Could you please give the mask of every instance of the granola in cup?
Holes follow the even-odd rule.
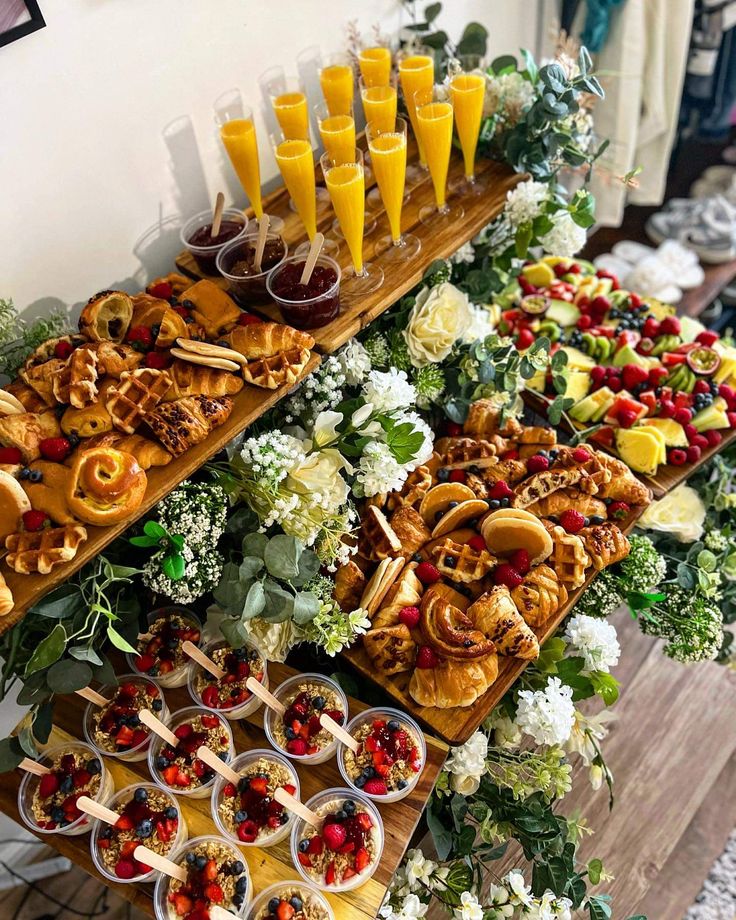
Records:
[[[278,882],[263,890],[254,900],[249,911],[247,920],[299,920],[335,920],[333,911],[326,899],[315,887],[303,881],[294,880]]]
[[[148,629],[139,636],[136,645],[137,655],[126,654],[127,660],[132,670],[147,676],[164,688],[173,688],[183,686],[187,683],[189,659],[182,650],[182,644],[186,641],[190,641],[198,647],[201,639],[201,622],[193,612],[184,607],[176,606],[168,606],[151,611],[148,615]]]
[[[194,707],[187,707],[172,714],[165,724],[180,739],[175,748],[158,736],[154,737],[149,746],[148,757],[148,767],[155,782],[177,795],[187,795],[193,798],[203,798],[209,795],[217,775],[211,768],[196,756],[198,748],[204,744],[227,764],[235,754],[232,731],[228,722],[221,714]]]
[[[376,801],[385,802],[397,801],[410,793],[422,772],[426,757],[426,745],[423,734],[414,720],[396,709],[382,707],[366,710],[353,718],[347,727],[347,731],[360,745],[357,754],[340,742],[338,750],[338,766],[345,781],[353,788]]]
[[[300,785],[295,771],[287,759],[271,750],[257,749],[241,754],[231,763],[231,767],[242,777],[237,785],[228,782],[222,777],[218,778],[212,797],[212,811],[215,822],[224,836],[242,845],[271,846],[287,836],[296,817],[275,800],[274,792],[279,786],[299,799]]]
[[[219,837],[206,835],[191,839],[169,857],[175,863],[187,870],[187,880],[183,882],[161,874],[156,883],[153,899],[156,920],[205,920],[209,915],[209,908],[218,905],[240,917],[244,917],[251,891],[251,883],[248,869],[239,850],[232,844]]]
[[[139,714],[142,709],[150,709],[159,719],[164,720],[168,717],[168,710],[160,688],[152,681],[139,675],[127,674],[121,676],[117,686],[110,685],[100,689],[100,694],[108,700],[107,705],[101,707],[89,702],[84,714],[83,727],[86,740],[100,753],[130,762],[146,759],[151,734],[150,730],[140,722]]]
[[[153,881],[156,871],[135,859],[133,854],[137,846],[142,845],[165,857],[185,842],[188,835],[184,816],[171,793],[151,783],[141,783],[126,787],[115,794],[105,805],[121,816],[114,826],[101,821],[95,823],[90,845],[93,862],[100,873],[110,881],[124,883]]]
[[[87,833],[91,828],[93,821],[76,807],[76,801],[82,794],[101,803],[112,793],[114,786],[112,778],[98,754],[93,748],[83,742],[71,741],[65,744],[48,749],[39,760],[39,764],[50,768],[50,772],[40,777],[26,771],[21,782],[18,794],[18,807],[22,820],[35,832],[41,834],[57,833],[71,836]]]
[[[370,800],[348,789],[332,788],[319,793],[306,802],[307,807],[324,820],[320,831],[316,829],[298,817],[292,829],[291,842],[292,859],[301,876],[325,891],[343,891],[355,888],[366,882],[374,873],[382,856],[384,837],[383,825],[379,812]]]
[[[251,675],[268,689],[268,678],[266,658],[255,643],[249,641],[238,649],[234,649],[224,640],[216,640],[207,644],[203,650],[204,654],[227,673],[223,678],[217,678],[194,661],[189,662],[188,687],[190,695],[197,705],[220,712],[229,720],[238,720],[246,717],[261,705],[260,699],[247,689],[246,682]]]
[[[335,681],[317,673],[307,673],[293,676],[282,683],[275,689],[274,695],[286,708],[285,715],[280,714],[269,708],[265,714],[264,726],[269,742],[289,757],[308,764],[319,764],[329,759],[336,751],[337,743],[332,734],[322,727],[319,720],[322,713],[328,714],[341,726],[347,721],[348,703],[346,695]]]

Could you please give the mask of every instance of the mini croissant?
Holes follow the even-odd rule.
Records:
[[[289,349],[295,348],[311,350],[314,345],[314,338],[307,333],[286,325],[275,323],[263,322],[236,327],[225,337],[230,347],[244,355],[249,360],[270,356]]]

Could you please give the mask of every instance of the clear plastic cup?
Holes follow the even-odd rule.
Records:
[[[335,281],[329,288],[314,296],[306,299],[291,299],[282,294],[277,293],[279,289],[279,283],[284,281],[284,271],[294,272],[297,281],[296,270],[292,267],[302,268],[306,260],[305,256],[294,256],[284,260],[268,274],[266,285],[269,296],[279,306],[284,322],[300,329],[309,329],[322,326],[336,318],[340,310],[340,292],[341,270],[337,262],[328,256],[320,255],[315,264],[323,269],[331,269],[336,275]],[[310,281],[311,286],[314,282],[314,276]]]
[[[176,864],[187,867],[186,858],[188,853],[201,851],[201,855],[212,855],[207,851],[217,847],[218,853],[218,867],[221,863],[219,859],[243,863],[243,871],[237,878],[247,878],[247,887],[244,892],[242,904],[238,907],[231,901],[219,905],[239,917],[245,917],[252,892],[252,883],[247,865],[240,850],[231,843],[220,837],[212,835],[203,835],[190,840],[168,857]],[[163,874],[159,874],[153,894],[153,903],[156,920],[179,920],[173,907],[168,901],[170,886],[173,880]]]
[[[216,772],[209,781],[202,784],[190,770],[196,782],[192,782],[188,787],[169,785],[164,779],[161,771],[156,765],[157,759],[167,744],[162,738],[156,735],[149,746],[148,755],[148,766],[151,774],[156,784],[176,795],[186,796],[192,799],[205,798],[209,796],[217,778]],[[228,722],[221,713],[203,709],[199,707],[186,707],[171,714],[165,725],[174,732],[183,723],[192,721],[196,716],[206,716],[218,718],[221,733],[227,738],[227,759],[223,762],[228,763],[235,757],[235,751],[232,730]]]
[[[200,212],[191,217],[183,226],[180,233],[180,237],[182,244],[192,255],[201,271],[206,274],[217,275],[216,259],[223,246],[235,239],[239,238],[246,232],[249,221],[241,210],[225,208],[222,213],[222,220],[220,233],[215,243],[192,242],[193,237],[204,228],[212,225],[213,213],[211,209]],[[227,235],[232,229],[231,224],[239,224],[242,228],[233,235]],[[226,239],[221,238],[226,235]]]
[[[284,839],[290,832],[296,816],[287,811],[288,821],[264,837],[260,836],[254,841],[249,842],[238,837],[237,830],[228,824],[220,809],[224,796],[224,791],[228,783],[222,776],[216,780],[211,799],[212,814],[216,825],[224,837],[235,842],[239,846],[253,846],[264,847],[273,845]],[[295,787],[294,795],[297,799],[301,796],[299,779],[293,767],[285,757],[269,749],[254,749],[239,755],[232,761],[231,766],[236,772],[245,775],[248,769],[260,760],[265,760],[278,765],[289,773],[289,783]]]
[[[246,920],[265,920],[272,915],[268,907],[271,898],[283,899],[288,899],[295,895],[301,899],[311,920],[336,920],[333,911],[329,903],[316,887],[301,880],[276,882],[265,889],[255,898],[251,905]]]
[[[248,697],[241,703],[231,706],[220,705],[214,707],[206,704],[202,695],[208,687],[212,686],[216,688],[224,686],[221,680],[217,680],[206,672],[195,661],[190,662],[187,685],[190,695],[197,705],[209,710],[220,713],[231,721],[241,720],[257,710],[261,703],[261,699],[248,691]],[[250,640],[243,645],[250,653],[256,652],[263,668],[261,682],[267,690],[269,686],[266,657],[255,642]],[[226,640],[214,640],[207,644],[203,650],[204,654],[212,659],[214,654],[223,649],[231,650]],[[208,678],[207,683],[201,692],[196,688],[201,676]]]
[[[141,726],[147,731],[147,736],[144,741],[124,751],[109,750],[98,745],[94,737],[96,729],[94,715],[101,708],[93,703],[89,703],[85,710],[83,718],[83,729],[86,740],[100,755],[115,757],[124,762],[131,762],[140,761],[146,758],[151,735],[150,731]],[[159,687],[150,679],[138,674],[124,674],[119,677],[119,684],[102,687],[99,692],[111,702],[122,686],[129,683],[146,687],[148,692],[148,701],[149,707],[160,720],[164,721],[168,718],[169,712],[165,699]],[[160,709],[153,709],[152,703],[154,699],[161,699],[162,705]],[[147,707],[142,703],[141,709]]]
[[[347,784],[357,792],[379,803],[390,803],[404,798],[412,791],[421,775],[426,759],[426,743],[423,734],[415,721],[399,710],[387,707],[379,707],[365,710],[354,717],[346,727],[349,734],[355,737],[361,729],[379,718],[388,722],[394,720],[416,741],[421,767],[418,772],[411,771],[406,777],[407,785],[402,788],[396,788],[386,794],[375,794],[356,784],[350,775],[347,762],[350,752],[346,745],[339,743],[337,757],[339,770]],[[383,778],[385,783],[388,778]]]
[[[166,807],[176,808],[178,815],[176,832],[168,846],[162,849],[161,854],[166,857],[184,844],[188,838],[188,830],[183,812],[170,792],[157,785],[142,782],[130,785],[115,793],[109,800],[104,803],[106,807],[122,813],[122,807],[132,799],[136,790],[140,788],[145,789],[149,796],[154,794],[168,801]],[[101,875],[111,882],[124,884],[149,882],[155,880],[156,870],[126,878],[119,876],[105,864],[100,846],[101,835],[108,826],[105,822],[95,820],[90,843],[91,854],[95,866]],[[137,842],[146,846],[152,846],[149,839],[142,838]],[[135,839],[131,834],[130,839]]]
[[[216,263],[218,273],[228,281],[230,293],[244,307],[271,303],[271,297],[267,290],[266,281],[269,272],[276,268],[288,255],[288,246],[279,233],[268,232],[265,246],[274,246],[281,242],[283,249],[281,256],[275,261],[267,259],[262,272],[246,276],[233,274],[231,270],[238,261],[251,255],[259,235],[257,231],[251,231],[223,246],[218,255]]]
[[[287,708],[303,689],[309,687],[320,688],[338,700],[337,708],[342,710],[344,716],[343,725],[348,720],[348,703],[347,696],[336,681],[317,673],[296,674],[282,683],[273,692],[275,697]],[[290,752],[284,744],[281,730],[283,726],[282,717],[268,706],[264,715],[264,729],[269,742],[275,749],[280,751],[290,758],[301,763],[312,765],[320,764],[330,759],[337,750],[337,741],[323,729],[324,736],[332,738],[317,753],[300,755]],[[333,708],[328,705],[324,709]]]
[[[93,824],[93,820],[84,814],[64,827],[46,828],[40,826],[33,810],[33,800],[42,778],[26,771],[19,787],[17,803],[20,815],[24,823],[35,833],[41,835],[59,834],[69,836],[77,836],[89,832]],[[104,803],[114,791],[114,781],[98,751],[91,746],[80,741],[70,741],[65,744],[49,748],[38,761],[42,766],[52,767],[57,758],[65,754],[72,754],[86,762],[95,759],[100,761],[100,784],[95,794],[88,797],[99,803]]]
[[[141,655],[126,654],[126,658],[131,670],[149,678],[154,681],[161,687],[166,689],[184,686],[187,681],[189,659],[179,649],[175,650],[175,660],[180,661],[172,670],[162,674],[153,674],[148,671],[141,671],[139,665],[146,643],[138,641],[138,649]],[[152,610],[147,617],[148,628],[158,620],[167,619],[175,615],[188,622],[200,632],[200,639],[192,644],[199,647],[201,643],[202,623],[194,612],[185,607],[172,605]]]
[[[341,809],[342,803],[347,800],[353,801],[357,807],[357,812],[367,812],[373,823],[371,834],[373,849],[372,859],[364,869],[345,881],[328,884],[323,874],[309,874],[307,867],[303,866],[299,859],[301,853],[299,846],[301,840],[314,836],[314,829],[301,818],[296,818],[291,835],[291,855],[295,866],[303,878],[323,891],[337,892],[351,890],[360,886],[370,879],[376,870],[382,856],[384,844],[384,829],[381,817],[376,807],[369,799],[346,788],[332,788],[316,794],[304,804],[322,818]],[[321,856],[326,865],[330,859],[330,853],[325,845]]]

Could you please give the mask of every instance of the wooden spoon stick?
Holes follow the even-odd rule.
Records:
[[[215,238],[219,235],[225,201],[224,195],[221,191],[217,193],[210,236],[211,240]]]
[[[183,883],[187,881],[188,872],[185,868],[177,865],[170,860],[156,853],[152,850],[144,846],[140,845],[136,847],[133,853],[134,858],[145,865],[151,866],[154,869],[166,875]]]
[[[348,732],[326,713],[322,713],[320,717],[320,725],[355,753],[358,752],[360,745]]]
[[[175,734],[166,726],[148,709],[144,709],[139,712],[139,716],[141,723],[147,727],[166,742],[174,747],[178,746],[179,740]]]
[[[223,777],[229,782],[237,786],[240,780],[240,775],[224,762],[210,749],[203,745],[197,749],[197,758],[202,761],[212,769]]]
[[[77,800],[77,807],[86,814],[94,818],[109,824],[115,825],[121,815],[97,802],[87,796],[80,796]]]
[[[29,758],[26,757],[20,762],[19,767],[25,771],[33,774],[37,776],[42,776],[51,772],[51,768],[45,766]]]
[[[308,255],[300,280],[300,285],[308,285],[311,276],[322,249],[324,242],[324,235],[318,231],[311,242]]]
[[[195,645],[191,641],[187,640],[182,645],[182,651],[196,662],[205,670],[218,679],[222,679],[226,672],[216,664],[208,657]]]
[[[270,218],[268,214],[264,214],[259,220],[259,230],[254,261],[254,268],[259,274],[261,271],[262,260],[269,228]]]
[[[281,787],[277,787],[273,796],[279,804],[300,817],[307,823],[316,829],[320,829],[324,821],[320,817],[292,795]]]
[[[264,704],[275,711],[280,715],[284,715],[286,711],[286,707],[255,678],[251,676],[247,679],[246,684],[247,689],[251,691],[255,696],[259,697]]]
[[[211,920],[238,920],[235,914],[219,905],[211,905],[208,910]]]
[[[98,706],[102,707],[108,704],[108,700],[100,694],[89,687],[86,687],[76,691],[77,694],[88,701]]]

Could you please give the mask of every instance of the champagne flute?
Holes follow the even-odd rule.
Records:
[[[381,286],[384,276],[382,268],[363,261],[363,245],[365,214],[365,183],[362,151],[356,147],[351,163],[336,164],[327,153],[322,155],[321,163],[328,191],[351,256],[353,268],[344,273],[341,292],[350,297],[362,296],[373,292]]]
[[[327,64],[320,69],[319,74],[320,84],[326,105],[332,116],[351,114],[354,92],[354,77],[351,57],[346,54],[336,54],[328,57]]]
[[[457,64],[449,78],[449,85],[454,113],[455,125],[464,160],[464,179],[453,187],[453,191],[476,196],[483,193],[486,185],[475,178],[475,158],[480,132],[485,96],[486,78],[482,68],[482,59],[480,55],[462,55],[457,60]]]
[[[434,84],[434,53],[432,49],[426,46],[418,46],[403,53],[398,62],[399,81],[412,128],[417,141],[419,156],[419,165],[410,165],[407,169],[407,179],[411,184],[421,181],[426,177],[427,163],[421,137],[417,127],[415,97],[416,92],[431,90]]]
[[[381,239],[378,244],[386,248],[381,257],[391,263],[405,262],[415,256],[421,249],[421,241],[413,234],[401,234],[401,214],[404,196],[407,152],[407,123],[405,119],[398,117],[387,131],[385,125],[369,122],[366,127],[366,134],[373,165],[373,169],[389,223],[390,235]]]
[[[386,86],[389,82],[392,63],[391,49],[386,46],[375,46],[363,47],[358,53],[358,61],[361,77],[367,87]]]
[[[367,86],[362,75],[359,79],[359,86],[364,115],[366,124],[371,123],[385,131],[390,130],[395,123],[397,112],[397,95],[396,79],[392,77],[386,85]],[[368,193],[366,197],[366,207],[373,211],[381,208],[381,197],[378,189],[374,187]],[[404,201],[408,200],[409,194],[405,192]]]
[[[451,207],[447,204],[447,177],[451,155],[453,124],[453,106],[448,88],[442,85],[437,85],[431,89],[418,91],[414,97],[418,132],[426,155],[428,167],[434,188],[436,207],[427,204],[420,211],[419,216],[421,221],[437,228],[450,225],[464,216],[464,209],[458,205]]]

